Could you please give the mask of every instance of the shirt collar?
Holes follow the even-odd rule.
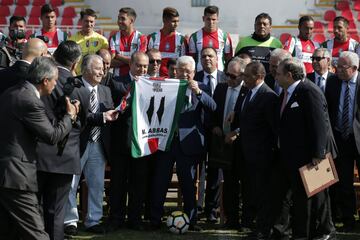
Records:
[[[31,62],[28,61],[23,59],[21,59],[17,61],[21,61],[29,64],[30,66]]]
[[[319,76],[322,77],[323,80],[326,80],[329,72],[328,71],[326,72],[322,75],[321,75],[314,71],[315,75],[315,80],[316,82]]]
[[[288,95],[292,95],[293,92],[297,86],[301,81],[302,80],[298,80],[296,81],[290,85],[286,91],[287,91]]]
[[[234,88],[233,88],[229,86],[228,85],[228,89],[234,89],[236,91],[240,91],[242,86],[243,86],[243,81],[241,81],[241,83],[237,86]]]
[[[99,85],[93,86],[90,84],[82,77],[82,80],[84,84],[85,88],[87,88],[89,90],[90,94],[94,88],[97,93],[98,88],[98,86]]]
[[[358,75],[358,74],[357,70],[354,75],[350,80],[349,82],[355,84],[356,84]]]
[[[27,81],[25,82],[28,82],[30,87],[34,92],[38,99],[39,98],[40,100],[40,94],[36,87],[31,83]]]
[[[58,68],[68,71],[69,72],[71,71],[67,68],[59,65],[57,66]]]
[[[216,70],[211,73],[208,73],[204,71],[204,76],[206,79],[208,75],[210,75],[215,79],[217,79],[217,69],[214,69]]]
[[[252,93],[252,96],[255,96],[256,93],[259,89],[264,83],[264,81],[262,81],[262,82],[253,88],[251,89]]]

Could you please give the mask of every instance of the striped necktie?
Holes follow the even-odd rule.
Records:
[[[348,139],[348,138],[350,134],[350,121],[349,117],[350,99],[350,82],[347,82],[344,96],[343,107],[342,115],[341,128],[341,135],[344,140]]]
[[[96,91],[94,87],[92,91],[91,90],[90,101],[90,110],[93,114],[94,113],[98,112],[99,108],[99,106],[98,101],[96,95]],[[90,135],[90,141],[95,142],[96,142],[99,140],[100,136],[100,132],[101,128],[98,126],[94,126],[91,128]]]

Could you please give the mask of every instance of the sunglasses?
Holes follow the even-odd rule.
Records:
[[[149,62],[150,64],[154,64],[156,62],[158,64],[162,63],[161,62],[161,60],[157,59],[153,59],[149,60]]]
[[[226,76],[232,79],[236,79],[240,76],[233,75],[235,74],[226,73]]]
[[[312,61],[316,60],[317,61],[322,61],[320,60],[327,58],[325,57],[313,56],[311,57]]]

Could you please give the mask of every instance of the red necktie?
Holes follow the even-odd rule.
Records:
[[[280,116],[282,116],[283,111],[287,103],[288,92],[286,91],[284,91],[284,95],[282,103],[280,112]]]

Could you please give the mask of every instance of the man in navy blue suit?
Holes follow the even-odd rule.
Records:
[[[155,162],[151,193],[151,217],[150,215],[151,226],[155,229],[160,228],[161,220],[166,193],[168,188],[174,163],[176,162],[176,169],[183,196],[184,204],[184,212],[189,216],[190,222],[190,230],[202,230],[196,224],[196,220],[197,210],[195,202],[195,194],[196,166],[201,158],[205,151],[204,140],[204,128],[201,117],[203,111],[213,111],[217,108],[214,100],[200,88],[200,85],[197,81],[193,80],[195,72],[195,61],[190,56],[182,56],[177,61],[177,78],[188,80],[188,86],[191,90],[191,100],[192,104],[184,109],[180,115],[178,123],[178,130],[174,137],[169,151],[165,152],[159,151],[157,157],[157,161]]]

